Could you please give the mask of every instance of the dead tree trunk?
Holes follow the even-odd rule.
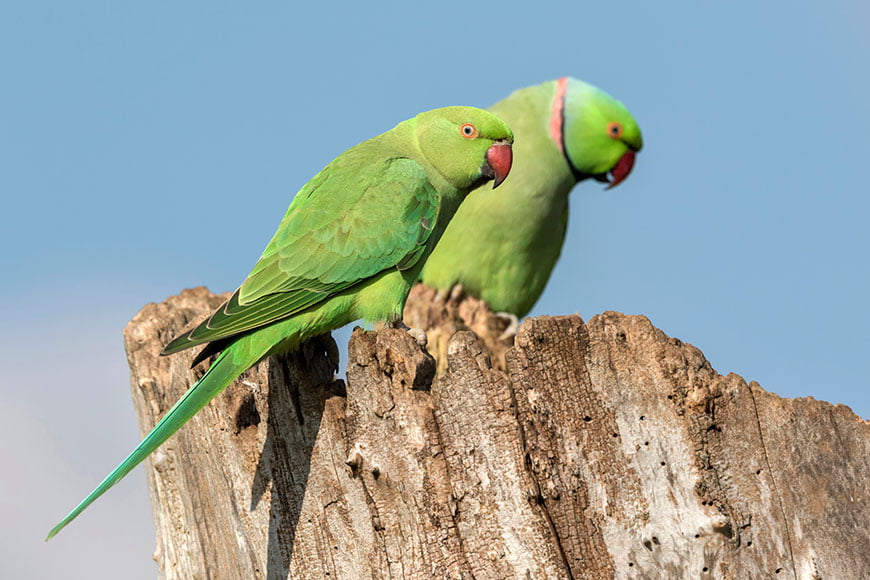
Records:
[[[718,376],[699,350],[659,332],[646,318],[607,312],[585,323],[577,316],[532,318],[521,326],[513,348],[497,338],[503,326],[473,300],[430,305],[425,289],[414,291],[405,320],[429,325],[432,350],[446,358],[446,371],[435,379],[435,361],[404,331],[355,332],[349,347],[347,385],[333,378],[338,352],[329,336],[308,342],[300,354],[269,360],[243,375],[156,453],[146,468],[157,531],[156,559],[163,578],[512,579],[696,578],[859,579],[870,571],[870,427],[847,408],[809,399],[784,400],[733,374]],[[134,399],[144,433],[204,370],[187,370],[193,353],[160,358],[156,354],[168,339],[219,304],[220,298],[198,288],[142,309],[124,331]],[[461,330],[471,311],[471,324],[483,337]]]

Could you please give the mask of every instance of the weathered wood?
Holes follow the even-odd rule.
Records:
[[[510,322],[505,318],[494,315],[482,301],[468,298],[456,289],[451,293],[438,292],[422,284],[417,284],[411,290],[403,316],[404,321],[410,328],[418,328],[426,330],[428,339],[427,349],[436,357],[438,374],[443,373],[447,366],[448,358],[447,354],[449,341],[459,330],[469,330],[475,333],[483,349],[489,357],[492,365],[499,370],[505,370],[505,357],[507,350],[513,346],[513,336],[504,336]]]
[[[513,347],[499,337],[505,324],[473,299],[432,302],[432,291],[417,289],[409,302],[405,321],[429,328],[430,345],[443,370],[435,379],[436,362],[403,330],[356,331],[349,346],[347,385],[332,376],[337,365],[336,344],[326,336],[307,342],[301,353],[264,362],[241,377],[156,453],[147,470],[157,532],[156,558],[163,578],[476,578],[719,578],[858,579],[870,568],[870,427],[844,407],[808,399],[782,399],[735,375],[719,376],[698,349],[665,335],[643,317],[607,312],[584,323],[578,316],[533,318],[521,325]],[[205,369],[187,370],[193,352],[158,358],[161,345],[219,303],[220,298],[200,288],[145,307],[125,329],[134,400],[145,432]]]

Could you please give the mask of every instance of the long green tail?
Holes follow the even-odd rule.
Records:
[[[237,356],[232,345],[219,356],[206,372],[175,404],[131,453],[82,501],[59,523],[49,532],[46,541],[54,536],[98,498],[126,475],[162,444],[210,401],[221,392],[240,374],[257,361],[243,356]]]

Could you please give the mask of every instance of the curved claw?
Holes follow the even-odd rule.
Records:
[[[499,318],[506,320],[508,325],[499,337],[499,340],[503,340],[515,337],[518,330],[518,324],[519,322],[517,316],[508,312],[498,312],[493,314]]]

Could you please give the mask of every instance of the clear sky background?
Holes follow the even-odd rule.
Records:
[[[230,3],[224,2],[124,3],[18,1],[0,7],[0,306],[4,330],[0,337],[0,578],[154,578],[153,529],[141,467],[50,543],[41,542],[49,528],[91,489],[138,441],[120,331],[142,305],[199,284],[223,292],[235,288],[254,264],[298,188],[341,151],[426,109],[457,104],[487,106],[521,87],[569,74],[598,85],[625,102],[643,128],[645,147],[628,182],[608,193],[597,183],[584,183],[573,193],[568,240],[561,261],[533,315],[579,313],[587,318],[606,309],[646,315],[664,332],[700,347],[719,373],[735,372],[782,396],[809,396],[848,405],[862,417],[870,416],[867,373],[868,347],[868,135],[870,131],[870,44],[867,0],[801,4],[793,2],[563,2]]]

